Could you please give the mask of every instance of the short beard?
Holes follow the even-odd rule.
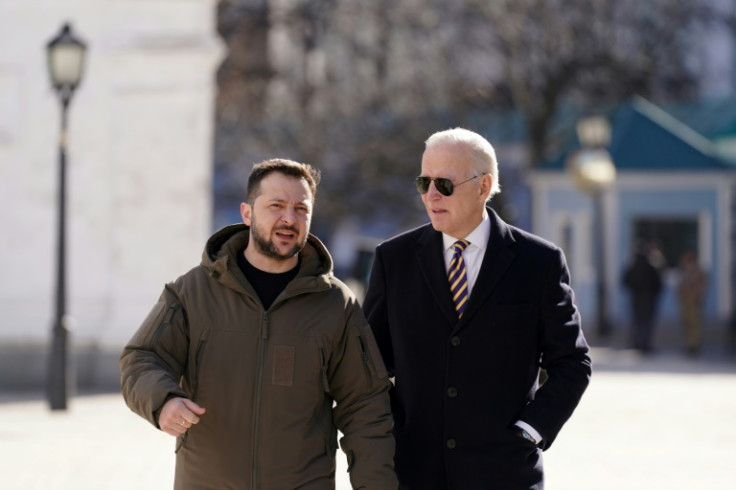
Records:
[[[253,220],[251,228],[251,236],[257,248],[265,255],[270,258],[283,261],[290,259],[299,253],[304,247],[306,243],[306,239],[300,243],[295,244],[293,248],[285,253],[280,253],[273,241],[260,235],[256,225],[255,220]],[[298,236],[298,232],[296,229],[286,226],[274,228],[273,232],[284,229],[292,231]]]

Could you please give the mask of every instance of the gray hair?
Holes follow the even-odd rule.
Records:
[[[489,199],[501,190],[498,177],[498,164],[494,148],[484,137],[472,131],[462,128],[456,128],[440,131],[433,134],[425,141],[425,150],[438,145],[447,144],[462,144],[470,151],[473,162],[474,169],[480,173],[492,175],[492,185]]]

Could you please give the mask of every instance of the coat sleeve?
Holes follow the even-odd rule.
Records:
[[[121,372],[121,392],[130,409],[157,427],[156,414],[166,400],[174,396],[187,396],[179,383],[186,361],[188,346],[186,318],[181,304],[168,285],[140,327],[124,348],[119,361]]]
[[[347,457],[351,482],[354,489],[372,489],[381,490],[398,488],[398,483],[394,470],[394,455],[395,447],[392,432],[393,420],[391,414],[388,392],[390,383],[371,331],[356,300],[352,298],[347,302],[346,315],[346,326],[340,344],[329,360],[328,367],[329,392],[336,402],[333,418],[338,429],[342,432],[341,447]]]
[[[589,383],[592,369],[591,359],[588,354],[589,349],[582,330],[580,315],[574,303],[574,294],[570,286],[569,273],[562,250],[556,249],[545,274],[541,303],[540,349],[541,353],[541,367],[546,370],[547,378],[536,394],[534,400],[529,403],[520,418],[538,431],[543,437],[543,448],[547,449],[552,443],[564,424],[573,413]]]

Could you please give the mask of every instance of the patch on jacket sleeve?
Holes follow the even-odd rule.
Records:
[[[294,379],[295,348],[292,346],[276,345],[274,348],[274,352],[273,373],[272,382],[274,385],[285,386],[292,386]]]

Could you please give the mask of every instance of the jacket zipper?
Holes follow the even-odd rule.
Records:
[[[269,325],[268,312],[264,312],[261,327],[261,340],[259,344],[258,357],[257,380],[256,395],[254,401],[254,418],[253,441],[252,452],[253,456],[252,461],[252,484],[251,488],[257,489],[258,475],[257,473],[258,461],[259,429],[260,421],[260,415],[261,397],[263,382],[264,360],[264,354],[268,333]]]

